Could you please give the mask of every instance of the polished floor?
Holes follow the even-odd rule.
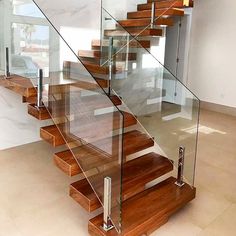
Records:
[[[87,222],[90,217],[85,211],[68,196],[68,185],[79,177],[70,178],[66,176],[54,166],[52,159],[54,151],[51,146],[42,141],[38,141],[30,144],[27,144],[0,151],[0,187],[1,191],[0,200],[0,236],[63,236],[70,235],[87,236]],[[236,236],[236,184],[236,118],[213,112],[202,110],[201,115],[201,120],[196,178],[197,194],[197,198],[172,217],[167,224],[163,226],[151,235],[153,236],[173,236],[177,235],[186,236]]]

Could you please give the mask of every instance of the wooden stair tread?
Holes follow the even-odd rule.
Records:
[[[120,115],[120,113],[116,112],[114,112],[114,122],[113,127],[105,126],[105,128],[107,127],[108,128],[104,131],[104,127],[105,124],[109,124],[110,115],[108,114],[103,115],[99,115],[99,118],[96,120],[89,121],[89,124],[84,123],[84,121],[80,119],[78,122],[78,131],[73,132],[74,135],[78,137],[85,139],[84,135],[89,135],[90,129],[92,133],[91,135],[96,135],[100,136],[96,139],[101,139],[102,135],[100,131],[99,133],[99,129],[103,132],[107,132],[111,131],[111,129],[119,129],[121,124]],[[67,151],[60,152],[55,154],[54,157],[55,164],[64,172],[69,176],[73,176],[80,173],[80,168],[78,168],[78,165],[71,151],[67,150]],[[126,112],[122,112],[124,113],[124,123],[125,127],[127,127],[136,124],[137,122],[136,118],[131,114]],[[89,162],[89,158],[95,159],[94,162],[95,165],[99,165],[98,158],[95,158],[93,154],[91,157],[91,153],[87,152],[87,156],[85,153],[85,157]],[[79,155],[81,160],[81,153],[78,153],[74,147],[72,150],[75,155]],[[83,166],[87,165],[87,161]],[[89,165],[91,169],[92,168],[90,163]],[[103,161],[99,164],[104,163]],[[101,126],[102,130],[100,128]],[[104,125],[101,124],[103,123]]]
[[[173,166],[171,162],[166,158],[159,155],[155,153],[149,153],[133,160],[125,163],[124,165],[122,183],[123,181],[123,193],[122,191],[123,200],[125,200],[144,190],[145,185],[151,181],[173,170]],[[86,210],[90,209],[89,204],[93,203],[93,210],[97,209],[101,207],[101,205],[96,195],[93,190],[88,181],[84,180],[80,180],[72,184],[71,185],[70,195],[79,203],[81,202],[76,197],[77,192],[80,197],[84,198],[82,205],[83,207],[85,202],[87,202]],[[112,178],[113,182],[113,189],[117,188],[118,192],[117,195],[119,194],[120,184],[120,171],[121,171],[119,167],[114,167],[110,169],[101,173],[100,175],[98,174],[97,178],[94,176],[91,184],[96,186],[96,190],[98,195],[100,190],[103,191],[103,183],[101,180],[102,176],[108,176]]]
[[[182,9],[174,8],[168,9],[164,9],[165,8],[161,9],[157,9],[155,15],[156,17],[163,16],[183,16],[184,14],[184,10]],[[151,10],[142,10],[144,11],[131,12],[127,13],[127,17],[128,19],[143,18],[150,18],[151,16]]]
[[[137,130],[133,130],[123,134],[123,151],[125,156],[138,152],[153,146],[155,144],[154,143],[153,139],[146,134],[141,132]],[[121,135],[117,135],[112,137],[111,137],[91,143],[89,144],[98,147],[102,147],[102,151],[109,155],[110,156],[111,155],[111,151],[116,153],[119,151],[115,149],[120,145],[118,145],[121,141]]]
[[[187,3],[186,5],[184,0],[177,0],[179,1],[173,0],[168,0],[164,1],[155,1],[159,3],[156,4],[156,9],[165,8],[178,8],[193,7],[193,2],[194,1],[190,0],[188,4]],[[139,4],[137,9],[140,11],[145,10],[150,10],[152,8],[152,4],[153,0],[149,0],[147,4]]]
[[[137,119],[131,114],[127,112],[123,112],[123,116],[120,112],[116,111],[116,112],[109,113],[101,115],[93,115],[87,116],[83,114],[82,116],[75,116],[74,120],[70,122],[69,126],[70,125],[72,131],[75,136],[89,143],[98,140],[106,138],[111,136],[111,132],[114,130],[118,130],[122,128],[123,124],[125,128],[133,125],[137,124]]]
[[[138,29],[128,28],[127,31],[117,29],[111,30],[105,30],[104,33],[105,36],[114,37],[118,36],[121,37],[127,37],[130,33],[133,36],[138,36],[136,35],[143,36],[162,36],[163,32],[162,29],[144,29],[146,30]],[[128,30],[129,34],[127,32]]]
[[[102,59],[100,58],[108,59],[108,52],[103,52],[103,55],[105,56],[101,56],[101,51],[95,50],[81,50],[78,52],[78,56],[84,58],[100,59],[98,60]],[[125,61],[127,58],[127,53],[118,53],[115,57],[114,55],[114,59],[116,59],[116,61]],[[136,60],[136,53],[128,53],[128,60]]]
[[[122,204],[122,235],[127,236],[134,236],[146,234],[148,235],[165,223],[166,223],[173,213],[177,211],[189,202],[195,198],[196,190],[188,185],[186,183],[181,189],[175,184],[176,178],[171,177],[166,180],[156,185],[151,188],[144,191],[129,199]],[[118,235],[115,229],[108,232],[103,231],[101,226],[103,221],[103,216],[104,215],[100,214],[89,221],[89,232],[91,236],[100,236],[98,235],[107,236],[118,236]]]
[[[145,27],[149,25],[150,25],[151,21],[150,19],[145,18],[143,19],[134,19],[120,20],[119,23],[121,26],[125,28],[130,27]],[[174,22],[172,18],[160,18],[155,21],[155,25],[160,25],[173,26]]]
[[[13,74],[10,78],[6,79],[5,76],[0,76],[0,86],[2,86],[19,94],[27,98],[36,96],[37,93],[36,88],[35,88],[30,80],[30,79],[25,78],[20,76],[14,75]]]
[[[47,107],[37,107],[36,104],[28,104],[28,114],[29,114],[39,120],[44,120],[51,119],[51,117],[46,108]]]
[[[121,141],[119,135],[115,136],[84,145],[76,147],[71,149],[73,153],[81,167],[81,169],[85,172],[95,169],[101,166],[105,167],[109,166],[118,162],[119,155],[121,151],[120,146],[119,147]],[[123,145],[124,159],[128,155],[141,151],[154,145],[153,139],[144,134],[136,130],[125,133],[124,132]],[[111,149],[113,152],[111,155]]]
[[[74,176],[78,174],[82,173],[82,171],[75,159],[71,151],[69,150],[64,150],[66,151],[59,152],[54,154],[54,162],[56,166],[69,176]]]
[[[99,109],[113,107],[118,106],[122,104],[120,98],[115,95],[110,95],[110,99],[104,94],[96,94],[94,95],[81,97],[80,93],[75,92],[77,93],[71,94],[64,94],[63,96],[63,100],[58,100],[50,101],[47,105],[48,109],[52,115],[53,118],[62,117],[66,117],[69,115],[74,115],[78,114],[80,115],[84,115],[90,118],[90,117],[94,116],[94,112]]]
[[[51,126],[41,127],[40,130],[40,137],[44,140],[49,143],[54,147],[55,147],[66,144],[65,143],[65,141],[61,134],[56,125],[49,125]]]
[[[139,40],[139,42],[138,42],[134,40],[131,42],[130,42],[129,46],[132,48],[140,48],[140,46],[144,47],[145,48],[150,48],[150,41],[148,40]],[[114,47],[120,48],[128,43],[126,42],[128,41],[117,40],[114,39]],[[100,49],[101,45],[101,40],[92,40],[92,44],[91,42],[92,48],[96,49]],[[109,44],[108,40],[103,40],[102,44],[104,48],[109,46]]]

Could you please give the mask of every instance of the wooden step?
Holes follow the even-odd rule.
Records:
[[[186,184],[180,189],[175,183],[176,179],[171,177],[166,180],[158,184],[151,188],[144,191],[129,199],[122,204],[122,236],[134,236],[149,235],[158,228],[162,225],[166,223],[171,216],[177,211],[183,207],[189,202],[195,198],[196,193],[196,189],[191,187]],[[102,228],[103,220],[103,216],[104,215],[100,214],[89,221],[88,231],[91,236],[118,236],[117,230],[113,229],[106,233]]]
[[[104,31],[104,35],[108,37],[127,37],[128,35],[127,31],[131,34],[133,36],[138,36],[136,35],[143,36],[162,36],[163,33],[162,29],[144,29],[146,30],[138,29],[129,28],[126,30],[128,31],[121,30],[117,29],[113,30],[106,30]]]
[[[38,107],[34,104],[28,104],[28,114],[34,117],[39,120],[44,120],[51,119],[51,117],[46,108],[47,107]]]
[[[99,131],[100,129],[103,133],[108,132],[110,133],[112,128],[115,129],[119,129],[121,125],[120,114],[117,113],[119,112],[115,112],[114,116],[114,120],[113,127],[111,127],[107,124],[109,124],[110,115],[108,114],[103,115],[99,115],[99,119],[103,119],[103,123],[99,122],[99,120],[93,121],[92,120],[90,124],[84,124],[82,119],[79,119],[78,124],[78,129],[80,129],[80,134],[78,131],[74,131],[73,134],[74,134],[78,137],[83,138],[83,135],[80,135],[84,132],[91,133],[92,138],[94,139],[94,134],[99,134],[99,137],[101,140],[102,136]],[[68,175],[71,176],[78,174],[81,172],[75,159],[71,151],[67,150],[67,151],[60,152],[55,154],[54,157],[55,164],[64,172]],[[124,126],[127,127],[136,124],[137,122],[136,118],[132,115],[126,112],[124,112]],[[74,149],[73,150],[73,151],[75,155],[79,152]],[[89,158],[88,154],[87,159]],[[118,117],[115,116],[117,115]]]
[[[168,2],[169,4],[173,3],[172,4],[176,2],[177,1],[181,1],[181,0],[147,0],[147,3],[150,3],[154,1],[159,3],[157,4],[165,4],[163,3]],[[183,3],[185,6],[189,6],[192,7],[194,3],[194,1],[192,0],[182,0]]]
[[[146,48],[150,48],[150,44],[151,44],[149,40],[139,40],[139,42],[138,42],[134,40],[130,42],[129,46],[132,48],[138,48],[142,47]],[[114,42],[113,46],[116,48],[120,48],[128,43],[126,42],[128,41],[120,40],[114,40]],[[99,40],[92,40],[92,49],[96,50],[100,50],[101,45],[101,41]],[[109,41],[104,39],[102,43],[103,47],[108,47],[109,45]]]
[[[54,154],[54,162],[56,166],[60,169],[66,174],[71,177],[76,175],[82,173],[82,172],[72,153],[70,150],[66,150],[66,151],[59,152]]]
[[[89,212],[92,212],[101,207],[101,204],[96,196],[96,198],[94,198],[94,193],[92,189],[87,180],[88,179],[84,179],[79,181],[78,181],[70,185],[70,191],[69,193],[72,198],[77,202],[86,210]]]
[[[165,16],[183,16],[184,14],[184,10],[182,9],[172,8],[174,9],[157,9],[155,15],[156,17]],[[149,10],[145,10],[143,11],[131,12],[127,13],[127,18],[129,19],[146,18],[151,18],[151,11]]]
[[[137,124],[137,119],[131,114],[127,112],[122,112],[122,115],[120,112],[116,111],[116,112],[109,113],[101,115],[90,115],[89,117],[83,114],[84,115],[75,115],[74,121],[70,121],[70,127],[73,127],[73,133],[75,136],[80,138],[89,143],[106,138],[111,136],[111,132],[115,131],[116,130],[122,129],[122,127],[126,128],[133,125]]]
[[[119,23],[122,27],[126,28],[133,27],[145,27],[150,25],[151,21],[152,20],[148,19],[144,18],[145,19],[131,19],[123,20],[119,21]],[[174,22],[172,18],[160,18],[155,21],[155,25],[162,25],[169,26],[173,26]]]
[[[122,193],[123,201],[135,195],[144,190],[145,185],[151,181],[173,170],[173,166],[170,160],[155,153],[149,153],[131,161],[125,163],[124,166],[122,179],[123,187]],[[90,185],[88,181],[82,180],[71,184],[70,189],[70,196],[82,206],[90,212],[97,209],[101,207],[100,202],[97,197]],[[119,195],[120,183],[120,168],[112,168],[102,173],[101,172],[102,176],[108,176],[112,178],[113,182],[113,188],[116,188],[118,190],[117,195]],[[93,181],[91,184],[96,186],[96,190],[98,195],[102,195],[101,190],[102,192],[103,186],[103,182],[101,182],[101,176],[93,177]],[[113,190],[113,194],[114,192],[117,190]]]
[[[155,1],[159,3],[156,4],[156,9],[167,8],[178,8],[193,7],[193,1],[191,0],[190,1],[178,0],[179,1],[173,0],[170,1],[168,0],[164,1]],[[152,6],[152,4],[153,0],[150,0],[148,4],[139,4],[137,9],[139,10],[137,11],[147,10],[151,10]]]
[[[83,115],[87,117],[91,118],[94,116],[94,112],[97,110],[105,108],[110,108],[121,105],[122,103],[121,99],[115,95],[111,95],[108,99],[107,95],[103,94],[98,94],[87,96],[81,97],[80,93],[70,93],[68,94],[63,94],[62,98],[61,100],[51,101],[48,103],[47,107],[50,113],[55,118],[62,117],[60,118],[66,117],[69,115]],[[54,95],[56,94],[52,94],[50,95]],[[67,103],[70,102],[69,104]]]
[[[143,150],[153,146],[154,144],[153,138],[152,138],[146,134],[141,132],[137,130],[133,130],[123,134],[123,152],[125,156],[131,155],[132,154]],[[100,140],[96,142],[90,143],[90,145],[92,145],[98,148],[99,150],[99,148],[109,156],[112,153],[117,153],[120,151],[116,149],[121,147],[119,145],[121,141],[121,135],[118,135]]]
[[[18,94],[27,98],[30,97],[35,97],[37,93],[36,88],[35,88],[30,80],[30,79],[25,78],[20,76],[14,75],[13,74],[10,78],[6,79],[5,76],[0,76],[0,86],[1,86],[13,91]]]
[[[102,51],[94,50],[81,50],[78,52],[78,56],[83,58],[98,59],[98,61],[102,58],[104,58],[106,61],[108,58],[108,52],[103,52],[102,54],[105,56],[101,57],[101,52]],[[127,57],[127,53],[119,53],[113,58],[117,61],[126,61]],[[128,60],[133,61],[131,60],[136,60],[136,53],[128,53]]]
[[[37,97],[36,96],[30,97],[28,97],[22,96],[22,103],[26,103],[35,104],[37,103]]]
[[[66,144],[65,143],[65,141],[62,136],[56,125],[49,125],[51,126],[41,127],[40,130],[40,137],[44,140],[49,143],[54,147],[55,147]]]
[[[84,145],[71,149],[74,155],[84,172],[93,170],[101,166],[105,168],[117,163],[122,150],[121,149],[121,137],[118,135],[112,137],[101,140]],[[138,152],[153,146],[154,144],[153,139],[139,131],[135,130],[134,131],[130,131],[124,134],[123,146],[124,158],[128,155]]]

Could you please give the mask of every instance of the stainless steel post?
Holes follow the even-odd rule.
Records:
[[[103,217],[104,215],[103,222],[103,229],[106,231],[108,231],[114,228],[114,226],[112,224],[110,216],[111,216],[111,198],[112,200],[111,191],[111,185],[112,181],[110,177],[106,177],[105,179],[104,177],[104,210]]]
[[[152,2],[151,17],[151,27],[150,25],[151,29],[153,29],[155,25],[155,21],[156,9],[156,2],[154,1]]]
[[[184,163],[185,153],[185,149],[184,147],[180,147],[179,150],[179,157],[178,170],[178,174],[176,184],[177,185],[180,187],[184,186],[185,182],[184,184]]]
[[[43,107],[42,97],[43,89],[43,70],[41,69],[39,69],[38,83],[37,90],[37,107]]]
[[[8,78],[10,77],[10,71],[9,66],[10,68],[9,63],[9,49],[10,48],[6,47],[6,62],[5,73],[5,77]]]
[[[109,41],[108,56],[109,70],[108,85],[108,94],[111,95],[111,88],[112,90],[111,86],[113,74],[113,37],[109,37]]]

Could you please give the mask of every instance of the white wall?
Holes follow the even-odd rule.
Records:
[[[236,70],[235,72],[236,64],[236,0],[218,0],[220,1],[212,0],[196,0],[193,11],[192,34],[190,53],[188,78],[188,85],[190,88],[201,100],[213,103],[234,107],[236,107]]]

